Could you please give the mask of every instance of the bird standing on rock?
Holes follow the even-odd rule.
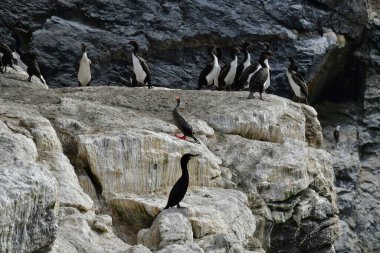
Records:
[[[215,82],[215,76],[219,74],[220,70],[220,66],[219,65],[217,56],[214,54],[215,46],[211,45],[208,48],[207,52],[211,59],[211,61],[201,72],[198,81],[198,85],[197,89],[199,90],[205,87],[211,86],[214,82],[215,87],[219,85]]]
[[[240,51],[238,48],[235,47],[230,49],[232,50],[230,51],[232,60],[222,68],[220,73],[218,83],[219,81],[219,89],[231,90],[235,79],[238,62],[237,55]]]
[[[81,57],[77,64],[78,78],[78,82],[79,86],[85,86],[90,85],[91,79],[91,60],[88,58],[86,50],[87,45],[83,42],[81,42]]]
[[[180,165],[181,163],[182,174],[181,176],[174,185],[170,192],[167,204],[164,208],[165,209],[171,208],[172,207],[177,206],[177,208],[181,208],[180,204],[179,204],[183,199],[187,191],[189,183],[189,174],[187,166],[189,161],[192,157],[195,157],[199,155],[195,154],[185,153],[181,158]]]
[[[253,94],[257,91],[260,93],[260,97],[263,101],[262,94],[269,86],[270,82],[269,83],[270,77],[270,69],[268,63],[268,59],[273,57],[272,53],[269,51],[263,51],[265,52],[261,53],[259,62],[261,66],[261,68],[255,72],[251,78],[249,86],[250,92],[248,99],[254,98]]]
[[[140,83],[144,86],[147,85],[149,89],[152,88],[151,83],[151,78],[149,68],[148,68],[146,60],[139,56],[139,47],[137,43],[138,42],[131,40],[128,44],[132,45],[134,49],[132,53],[132,59],[134,76],[134,80],[131,79],[131,83],[135,82]],[[137,85],[135,86],[139,86],[141,85]]]
[[[186,138],[187,136],[193,138],[195,142],[196,142],[199,144],[201,143],[194,137],[193,133],[192,128],[186,121],[179,112],[180,98],[179,96],[176,96],[177,105],[173,111],[172,114],[174,123],[183,134],[183,136],[179,137],[177,134],[176,137],[178,138],[186,140]]]
[[[240,75],[237,82],[235,78],[235,90],[248,90],[250,81],[253,75],[261,68],[261,64],[258,62],[254,62],[256,63],[251,64],[245,68],[244,69],[242,73]],[[268,48],[267,44],[259,42],[255,46],[256,50],[258,48],[268,51],[267,48]]]
[[[308,88],[303,77],[300,73],[296,72],[295,62],[293,57],[289,57],[290,64],[287,70],[287,77],[292,89],[297,97],[300,98],[305,99],[306,104],[308,104]]]
[[[340,126],[338,125],[334,131],[333,134],[335,140],[335,144],[338,144],[339,142],[340,134],[339,130],[340,132]]]
[[[233,86],[233,90],[239,90],[240,87],[238,87],[240,77],[244,71],[245,70],[251,65],[251,59],[250,54],[248,50],[248,48],[252,46],[252,44],[251,42],[247,42],[243,44],[242,50],[244,54],[244,58],[243,60],[237,67],[235,78]]]
[[[16,41],[15,47],[17,60],[18,60],[18,64],[22,69],[28,73],[28,80],[30,83],[33,75],[40,79],[42,83],[46,84],[46,82],[44,78],[41,73],[37,59],[37,57],[34,53],[30,52],[23,52],[21,49],[21,43],[20,34],[26,33],[26,31],[19,29],[15,29],[15,30],[12,35]]]
[[[9,66],[15,70],[16,70],[13,65],[14,58],[11,50],[8,46],[2,43],[0,43],[0,53],[2,53],[3,54],[1,58],[1,65],[0,63],[1,68],[0,69],[2,74],[4,70],[5,74],[6,73],[6,69],[8,65]]]

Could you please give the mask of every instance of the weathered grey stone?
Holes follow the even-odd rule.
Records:
[[[49,253],[77,253],[81,252],[86,253],[95,253],[114,252],[116,253],[127,252],[130,246],[122,241],[112,233],[112,229],[106,224],[103,225],[108,228],[103,230],[100,233],[98,228],[93,229],[91,225],[96,223],[97,221],[103,217],[97,217],[94,212],[90,211],[81,214],[77,209],[70,207],[62,207],[60,210],[59,227],[56,240],[55,240],[51,250]]]
[[[151,253],[151,251],[149,249],[144,246],[140,244],[138,245],[137,245],[130,247],[127,251],[127,253]]]
[[[4,129],[25,137],[19,142],[34,147],[34,152],[21,152],[15,155],[22,159],[39,159],[55,176],[63,193],[59,201],[63,205],[57,239],[53,248],[56,252],[89,252],[98,250],[111,251],[118,245],[128,250],[128,244],[121,244],[115,233],[130,245],[137,242],[137,233],[142,229],[149,229],[141,232],[147,245],[151,242],[163,251],[176,247],[186,251],[188,243],[197,244],[203,240],[203,250],[250,252],[276,251],[280,248],[276,244],[279,234],[296,235],[299,228],[309,232],[297,237],[297,244],[304,239],[303,248],[312,250],[318,246],[328,248],[336,237],[336,219],[335,196],[332,190],[332,174],[329,157],[322,151],[308,146],[319,147],[323,143],[316,111],[312,107],[296,104],[286,99],[264,94],[264,100],[246,101],[246,92],[221,92],[109,87],[93,87],[43,90],[30,89],[27,96],[20,96],[24,88],[17,85],[11,89],[3,87],[0,104]],[[190,180],[191,186],[182,203],[189,215],[184,215],[186,222],[191,224],[192,236],[185,232],[186,240],[167,234],[161,239],[152,225],[159,210],[165,206],[170,188],[180,175],[179,159],[186,151],[203,155],[189,162]],[[178,130],[172,123],[171,112],[175,106],[175,95],[180,95],[183,102],[181,106],[182,114],[193,124],[198,124],[202,127],[194,127],[195,134],[202,144],[177,139],[173,136]],[[255,134],[248,139],[239,129],[243,118],[247,127]],[[94,200],[95,206],[82,191],[73,176],[74,166],[80,185]],[[239,174],[241,169],[254,174],[258,181],[253,184],[251,178]],[[89,241],[102,242],[108,235],[110,239],[104,246],[88,245]],[[227,125],[237,133],[224,131],[218,124]],[[308,235],[316,232],[320,234],[317,241],[310,239]],[[113,223],[108,216],[94,216],[93,211],[112,216]],[[258,124],[265,125],[278,124],[271,130]],[[80,226],[85,226],[85,233],[78,235]],[[272,117],[270,110],[278,112],[277,117]],[[231,188],[236,190],[219,189],[213,186]],[[0,75],[0,79],[7,79],[8,75]],[[225,114],[234,116],[230,118],[222,118]],[[196,185],[208,185],[205,189]],[[165,210],[159,215],[165,217]],[[307,219],[314,219],[309,225]],[[219,246],[211,247],[214,242]],[[63,239],[72,230],[72,234]],[[231,105],[226,106],[226,99]],[[4,162],[13,160],[5,158]]]
[[[191,225],[186,214],[186,212],[184,212],[173,210],[175,212],[166,212],[158,215],[150,229],[146,229],[139,231],[138,236],[138,242],[142,244],[152,250],[158,250],[172,244],[178,244],[193,243],[193,233]]]
[[[4,118],[4,112],[0,119],[0,150],[1,154],[0,163],[0,242],[0,251],[5,252],[34,252],[49,247],[55,239],[57,230],[57,214],[58,200],[57,183],[46,166],[44,166],[37,161],[37,149],[32,139],[13,130],[6,125]]]
[[[190,253],[188,252],[197,253],[205,253],[198,245],[194,244],[173,244],[167,246],[161,250],[156,252],[159,253],[170,253],[174,252],[183,253]]]

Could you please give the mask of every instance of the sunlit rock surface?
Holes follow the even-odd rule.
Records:
[[[264,101],[258,99],[246,100],[247,92],[185,91],[181,90],[108,87],[94,87],[44,90],[42,86],[29,89],[27,95],[21,91],[25,89],[23,81],[15,81],[13,88],[3,87],[0,99],[2,123],[9,130],[17,133],[12,140],[23,145],[29,145],[31,152],[9,152],[20,159],[38,161],[52,178],[56,185],[55,234],[48,246],[52,253],[69,252],[187,252],[223,252],[230,249],[236,252],[282,252],[286,250],[294,252],[313,251],[321,248],[327,251],[336,239],[339,227],[330,156],[320,148],[323,142],[316,111],[311,107],[272,95],[264,94]],[[190,188],[182,203],[185,208],[160,211],[166,204],[168,193],[181,174],[179,162],[182,155],[188,152],[201,155],[189,161]],[[176,105],[175,95],[181,96],[181,112],[194,126],[194,133],[202,144],[197,144],[191,139],[182,141],[174,136],[178,131],[172,121],[172,111]],[[2,75],[0,80],[5,83],[8,75]],[[3,158],[5,164],[11,160]]]

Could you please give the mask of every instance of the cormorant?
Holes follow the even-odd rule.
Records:
[[[335,144],[338,144],[339,142],[340,134],[339,130],[340,132],[340,126],[338,125],[334,131],[333,134],[335,140]]]
[[[287,71],[287,76],[292,89],[297,97],[300,98],[305,99],[307,105],[308,103],[308,88],[302,75],[296,71],[295,63],[293,57],[289,57],[290,64]]]
[[[164,208],[165,209],[171,208],[172,207],[177,206],[177,208],[181,208],[180,204],[179,204],[183,199],[187,191],[189,183],[189,175],[187,167],[189,161],[192,157],[199,156],[196,154],[185,153],[181,158],[180,165],[181,163],[182,174],[181,176],[174,185],[170,192],[167,204]]]
[[[233,82],[234,82],[236,73],[237,66],[238,62],[237,55],[240,51],[238,48],[234,47],[235,48],[231,48],[230,53],[231,53],[232,61],[224,66],[221,70],[218,82],[220,90],[221,89],[231,90]]]
[[[250,92],[248,99],[254,98],[253,94],[257,91],[260,93],[260,97],[263,101],[262,94],[269,86],[268,78],[269,80],[270,78],[270,70],[268,64],[268,59],[273,57],[272,53],[269,51],[263,51],[265,52],[261,53],[259,62],[261,66],[261,68],[253,74],[252,78],[251,78],[249,86]]]
[[[235,89],[238,90],[242,90],[242,89],[246,90],[249,88],[249,84],[252,77],[255,73],[257,71],[261,68],[261,66],[259,62],[255,62],[255,63],[250,65],[246,68],[244,70],[240,76],[238,80],[237,84],[235,84]],[[259,48],[265,51],[268,51],[265,49],[269,48],[268,43],[264,43],[260,42],[254,46],[257,48],[259,47]]]
[[[81,56],[77,63],[78,78],[78,82],[79,86],[85,86],[90,85],[91,79],[91,60],[88,58],[86,50],[87,45],[83,42],[81,42]]]
[[[250,54],[248,50],[248,48],[252,46],[252,44],[251,42],[247,42],[243,44],[242,50],[244,54],[244,58],[242,62],[240,63],[239,64],[237,68],[234,82],[233,87],[234,90],[239,90],[240,87],[238,87],[240,77],[244,71],[248,67],[251,65],[251,59]]]
[[[216,83],[215,85],[214,79],[217,74],[218,70],[219,65],[217,56],[214,54],[215,46],[211,45],[210,45],[207,50],[208,54],[210,57],[212,62],[211,62],[201,71],[198,82],[198,86],[197,89],[199,90],[203,88],[203,87],[207,87],[213,84],[213,81],[215,86],[219,85]]]
[[[137,82],[148,86],[149,89],[152,88],[151,83],[151,78],[149,68],[148,68],[146,60],[139,56],[139,47],[137,43],[138,42],[131,40],[128,44],[133,45],[134,49],[132,53],[132,57],[133,69],[135,76]]]
[[[5,72],[6,74],[6,70],[7,66],[9,66],[15,70],[16,70],[13,65],[13,61],[15,60],[12,53],[11,49],[6,45],[2,43],[0,43],[0,53],[2,53],[3,54],[1,58],[1,62],[0,67],[1,73]]]
[[[42,75],[38,64],[37,57],[34,53],[30,52],[26,52],[26,53],[21,50],[21,41],[20,37],[18,33],[14,32],[13,35],[14,39],[16,40],[15,49],[16,50],[18,63],[21,68],[28,73],[28,80],[30,83],[33,75],[34,75],[39,78],[42,83],[46,84],[46,82],[43,76]],[[16,31],[23,32],[25,32],[24,31],[20,29]]]
[[[173,120],[175,124],[178,128],[183,134],[184,135],[180,137],[176,135],[178,138],[186,140],[186,138],[187,136],[193,138],[195,142],[196,142],[199,144],[201,143],[194,137],[193,133],[192,128],[186,121],[179,112],[180,98],[179,96],[176,96],[177,105],[173,111],[172,113],[173,117]]]

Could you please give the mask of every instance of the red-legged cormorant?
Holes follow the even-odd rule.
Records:
[[[164,208],[165,209],[171,208],[172,207],[177,206],[177,208],[181,208],[180,204],[179,204],[183,199],[187,191],[189,183],[189,173],[187,167],[189,161],[192,157],[199,156],[195,154],[192,154],[188,153],[183,155],[180,162],[182,171],[182,175],[181,176],[174,185],[170,192],[167,204]]]
[[[240,77],[246,68],[250,66],[251,64],[251,59],[250,54],[248,50],[248,48],[252,46],[252,43],[250,42],[245,42],[243,45],[242,50],[244,54],[244,58],[242,62],[240,63],[239,64],[237,68],[234,82],[233,86],[233,90],[238,90],[241,88],[239,87],[238,86]]]
[[[218,66],[219,68],[219,73],[220,71],[220,67],[218,61],[218,59],[214,52],[216,46],[210,45],[208,48],[207,52],[211,59],[211,62],[201,71],[198,82],[198,86],[197,89],[199,90],[205,87],[211,86],[214,83],[215,86],[219,85],[216,83],[215,85],[214,79],[217,74],[218,70]]]
[[[289,57],[290,64],[287,70],[287,77],[292,89],[297,97],[300,98],[305,99],[307,105],[308,103],[308,88],[302,75],[296,71],[295,63],[293,57]]]
[[[268,59],[273,57],[272,53],[269,51],[263,51],[265,52],[261,53],[259,62],[261,66],[259,70],[255,72],[251,78],[249,85],[250,93],[248,97],[248,99],[250,99],[254,97],[253,95],[255,91],[260,93],[260,97],[263,101],[262,94],[269,86],[268,78],[269,80],[270,78],[270,71],[268,63]]]
[[[235,48],[231,48],[230,53],[231,53],[232,61],[224,66],[221,70],[218,81],[219,81],[219,87],[220,89],[231,90],[233,82],[234,82],[238,63],[237,55],[240,51],[238,48],[234,47]]]
[[[173,120],[178,129],[183,133],[183,136],[180,137],[176,135],[178,138],[186,140],[186,137],[190,137],[195,139],[193,140],[199,144],[201,143],[194,137],[193,133],[192,128],[186,121],[179,112],[180,98],[179,96],[176,96],[177,105],[175,108],[172,113],[173,117]]]
[[[1,73],[5,72],[6,73],[7,66],[9,66],[15,70],[16,70],[13,65],[13,61],[15,60],[12,53],[11,49],[6,45],[2,43],[0,43],[0,53],[2,53],[3,54],[1,58],[1,69],[0,67]]]
[[[149,89],[152,88],[151,83],[151,78],[149,69],[146,60],[142,58],[139,54],[139,47],[137,43],[138,42],[131,40],[128,44],[132,45],[134,49],[133,48],[132,57],[133,69],[135,76],[136,80],[138,83],[142,83],[144,86],[147,85]]]
[[[19,58],[18,61],[19,66],[25,70],[28,74],[28,80],[30,83],[33,75],[40,79],[42,83],[46,84],[46,82],[42,75],[38,64],[37,57],[34,53],[30,52],[26,52],[26,53],[21,50],[21,40],[18,33],[14,31],[13,36],[16,41],[15,47],[16,53],[17,53]],[[16,31],[23,32],[25,32],[24,31],[20,29]]]
[[[83,42],[81,42],[81,54],[80,58],[77,63],[78,78],[78,82],[79,86],[89,86],[91,81],[91,60],[88,58],[86,49],[87,47],[87,45]]]

